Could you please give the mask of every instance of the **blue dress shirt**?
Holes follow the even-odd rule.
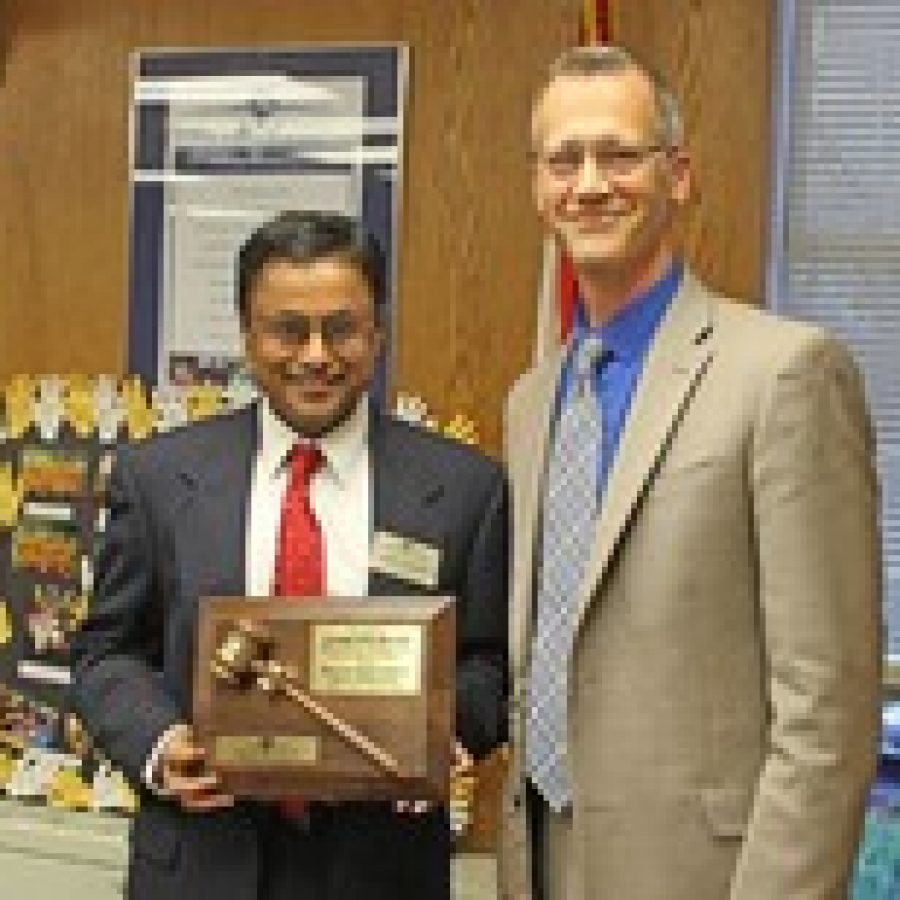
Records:
[[[572,386],[572,358],[575,351],[588,334],[598,335],[607,351],[606,358],[593,371],[593,389],[601,413],[602,429],[602,447],[598,453],[598,496],[602,493],[646,356],[657,328],[681,283],[683,265],[676,261],[661,279],[647,291],[637,296],[601,326],[591,327],[581,303],[576,304],[571,345],[561,376],[558,395],[557,411],[567,402]]]

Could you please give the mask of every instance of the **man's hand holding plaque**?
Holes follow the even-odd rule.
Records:
[[[209,812],[232,806],[235,800],[231,795],[223,792],[218,775],[206,765],[206,751],[197,741],[192,728],[186,724],[180,724],[173,727],[166,735],[158,766],[158,786],[161,792],[175,801],[184,809],[191,812]]]
[[[471,823],[474,804],[476,781],[473,756],[456,740],[454,745],[448,806],[451,830],[455,838],[460,838],[466,831]],[[401,800],[396,802],[397,812],[416,815],[428,812],[434,804],[426,800],[411,801]]]

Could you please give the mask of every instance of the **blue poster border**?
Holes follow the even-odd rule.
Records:
[[[335,47],[311,46],[295,48],[228,50],[210,49],[190,50],[166,49],[137,51],[132,68],[135,79],[166,79],[236,75],[282,74],[293,77],[364,76],[366,81],[363,114],[368,117],[402,118],[404,99],[400,89],[403,47],[399,45]],[[165,238],[165,193],[162,183],[132,179],[129,246],[129,304],[127,362],[129,372],[140,376],[151,387],[159,382],[159,362],[162,242]],[[384,297],[379,298],[385,309],[386,346],[376,377],[375,400],[383,403],[388,391],[394,334],[392,300],[395,295],[395,253],[399,180],[376,164],[364,165],[361,210],[363,225],[379,241],[388,263]],[[134,105],[132,117],[132,172],[162,167],[167,141],[167,105],[143,103]],[[364,135],[364,146],[378,146],[384,138],[379,134]],[[309,169],[345,170],[344,164],[318,164]]]

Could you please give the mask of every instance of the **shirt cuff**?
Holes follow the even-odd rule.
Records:
[[[144,765],[142,772],[142,778],[145,785],[156,796],[163,798],[172,796],[172,792],[162,786],[159,769],[162,756],[168,747],[176,737],[183,733],[187,726],[182,723],[176,723],[167,728],[156,741]]]

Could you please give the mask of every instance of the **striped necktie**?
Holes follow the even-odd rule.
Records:
[[[593,387],[593,374],[606,353],[598,337],[588,336],[576,349],[571,362],[572,380],[570,394],[561,405],[548,464],[543,498],[541,544],[541,566],[538,579],[536,620],[532,646],[528,688],[525,749],[525,768],[532,782],[553,809],[560,812],[571,802],[571,774],[567,761],[568,699],[568,676],[579,601],[579,589],[594,535],[598,493],[598,455],[602,450],[602,419]]]

